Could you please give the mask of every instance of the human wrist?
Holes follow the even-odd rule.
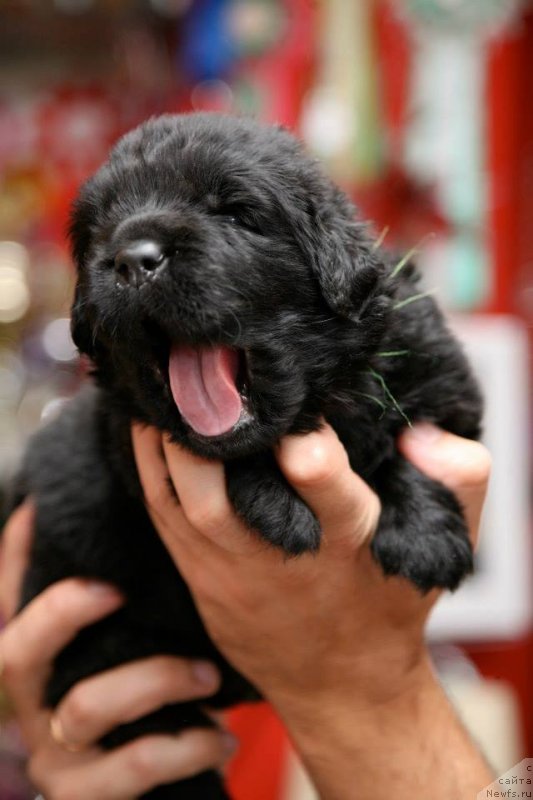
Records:
[[[341,698],[333,705],[322,697],[309,699],[306,709],[300,704],[277,706],[295,747],[320,796],[329,800],[353,800],[355,790],[359,800],[388,800],[392,795],[399,800],[409,800],[414,796],[430,796],[437,800],[447,800],[451,797],[468,800],[492,780],[491,771],[460,723],[434,673],[428,654],[425,649],[423,656],[406,678],[396,682],[396,690],[382,695],[382,703],[378,702],[378,697],[355,691]]]
[[[340,692],[308,699],[306,705],[300,701],[275,705],[283,721],[294,746],[320,797],[330,800],[353,800],[355,787],[361,799],[383,800],[390,797],[393,790],[400,799],[412,797],[412,788],[402,794],[402,789],[410,786],[427,743],[431,739],[434,720],[443,703],[447,706],[447,702],[433,672],[428,658],[424,657],[405,678],[395,680],[395,689],[385,692],[378,690],[368,693],[355,686],[349,694]],[[402,775],[396,774],[397,764],[402,764]]]
[[[349,669],[344,674],[341,667],[337,672],[330,670],[329,679],[316,684],[314,688],[306,681],[302,681],[302,688],[289,690],[279,687],[266,692],[266,696],[283,720],[293,739],[313,749],[316,744],[320,746],[330,740],[335,741],[340,736],[346,736],[351,747],[357,746],[359,737],[364,743],[378,723],[379,718],[405,708],[402,712],[409,712],[411,700],[421,696],[435,686],[436,682],[426,645],[422,643],[400,653],[390,650],[366,658],[353,659]],[[367,730],[359,724],[364,720],[368,721]]]

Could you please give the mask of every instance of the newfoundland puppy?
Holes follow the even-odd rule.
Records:
[[[224,460],[229,498],[254,535],[293,556],[320,548],[321,530],[316,518],[279,472],[271,450],[283,435],[317,430],[323,417],[334,427],[348,452],[351,465],[379,494],[384,508],[370,548],[385,574],[404,577],[425,593],[433,587],[455,588],[472,567],[472,551],[460,505],[448,489],[423,475],[397,452],[394,439],[404,426],[424,419],[462,436],[476,438],[480,434],[481,399],[468,364],[431,297],[418,287],[416,270],[407,258],[396,261],[381,251],[355,216],[354,206],[288,132],[247,119],[205,113],[154,118],[121,138],[106,163],[83,187],[72,211],[71,239],[78,277],[72,313],[72,331],[77,347],[93,361],[95,385],[85,388],[56,419],[33,437],[16,484],[14,506],[31,494],[36,504],[35,541],[23,592],[23,605],[53,582],[75,574],[118,584],[128,601],[124,608],[80,633],[58,658],[45,701],[53,707],[79,679],[129,660],[164,653],[213,659],[225,678],[214,704],[223,707],[254,696],[254,689],[219,655],[206,634],[187,589],[166,552],[146,513],[129,439],[132,420],[153,425],[200,456]],[[110,748],[141,734],[212,724],[196,701],[166,707],[103,738],[102,745]],[[214,771],[151,792],[147,797],[210,800],[226,797],[220,776]]]

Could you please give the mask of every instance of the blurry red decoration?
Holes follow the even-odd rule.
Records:
[[[390,156],[396,161],[402,158],[403,148],[404,128],[408,111],[409,94],[411,82],[412,52],[411,34],[405,24],[397,16],[397,8],[392,0],[386,0],[375,5],[375,31],[379,53],[377,65],[380,76],[380,88],[383,119],[387,130]]]
[[[38,136],[37,111],[37,103],[20,100],[14,102],[10,99],[0,99],[0,168],[4,169],[8,166],[31,160],[32,155],[37,154]]]
[[[100,165],[109,147],[117,136],[119,124],[116,106],[111,97],[101,88],[84,88],[62,87],[54,91],[49,100],[43,104],[40,114],[40,145],[52,164],[67,173],[67,177],[83,178]]]
[[[363,216],[372,220],[378,233],[385,227],[389,228],[387,243],[395,243],[393,245],[410,247],[428,233],[445,233],[449,231],[449,224],[438,208],[432,186],[419,184],[404,171],[399,165],[389,164],[385,173],[380,180],[363,189],[356,189],[353,194]]]
[[[48,188],[46,207],[46,215],[41,219],[38,231],[36,233],[36,238],[46,241],[51,241],[60,246],[67,248],[67,241],[66,237],[71,207],[79,188],[79,179],[72,178],[61,182],[51,183]]]

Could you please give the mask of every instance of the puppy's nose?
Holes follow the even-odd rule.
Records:
[[[161,246],[156,242],[149,240],[138,240],[118,252],[114,260],[115,271],[120,282],[138,288],[152,275],[163,267],[167,260]]]

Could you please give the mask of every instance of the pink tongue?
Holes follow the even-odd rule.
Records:
[[[238,355],[236,351],[226,347],[205,348],[197,349],[187,346],[173,346],[170,353],[169,364],[169,376],[171,389],[174,400],[185,421],[198,433],[205,436],[217,436],[230,430],[239,420],[242,409],[242,401],[235,384],[238,367]]]

